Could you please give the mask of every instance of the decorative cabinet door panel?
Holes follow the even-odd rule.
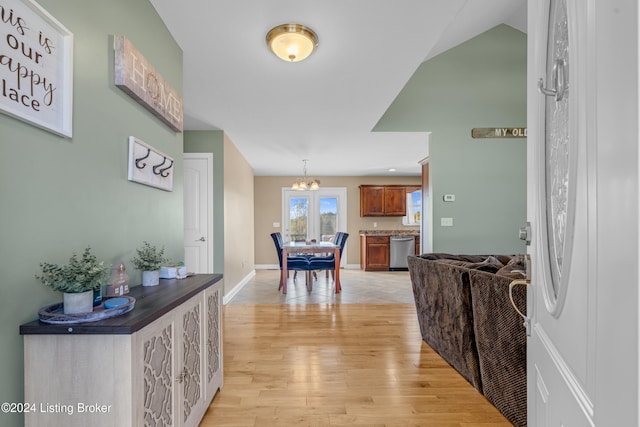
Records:
[[[171,313],[160,318],[138,333],[134,362],[134,372],[138,370],[138,375],[134,377],[138,381],[134,388],[134,399],[138,399],[138,403],[134,405],[139,426],[147,427],[160,426],[176,426],[175,411],[176,405],[174,383],[176,362],[174,352],[176,342],[174,317]]]
[[[202,334],[203,323],[202,325],[203,301],[202,296],[198,295],[185,303],[179,317],[179,321],[181,326],[180,335],[181,340],[179,370],[177,380],[180,393],[179,395],[180,421],[179,426],[197,426],[202,415],[200,410],[204,402],[204,388],[202,372],[203,355]]]
[[[134,397],[140,399],[140,403],[134,403],[136,414],[137,425],[146,427],[159,426],[185,427],[198,425],[208,405],[204,393],[204,352],[205,348],[203,344],[204,300],[204,291],[184,303],[178,308],[166,314],[136,334],[134,371],[140,372],[138,383],[134,385]]]
[[[221,289],[218,285],[208,288],[205,292],[205,353],[205,397],[207,402],[211,401],[217,391],[222,387],[223,379],[222,348],[222,343],[221,304],[222,300]]]

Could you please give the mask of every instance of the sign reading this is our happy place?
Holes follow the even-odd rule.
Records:
[[[73,34],[33,0],[0,0],[0,111],[60,135],[72,137],[73,64]]]

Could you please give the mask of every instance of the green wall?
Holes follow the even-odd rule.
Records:
[[[0,400],[4,402],[23,402],[23,340],[18,331],[20,324],[36,319],[39,307],[61,301],[62,295],[46,288],[34,278],[42,261],[66,262],[73,251],[78,252],[91,245],[98,258],[110,263],[124,260],[133,285],[140,283],[140,274],[129,261],[144,239],[165,247],[170,258],[181,261],[183,255],[182,160],[183,136],[170,129],[121,90],[114,86],[113,34],[125,35],[178,93],[182,93],[182,52],[148,0],[37,0],[42,6],[74,34],[74,51],[73,138],[66,139],[0,113],[0,137],[2,154],[0,158],[0,305],[0,379]],[[173,193],[127,181],[128,136],[134,135],[175,159]],[[0,414],[0,425],[10,427],[23,425],[22,416]],[[96,366],[96,378],[86,380],[99,381],[100,375],[109,375],[109,366]]]
[[[429,175],[433,228],[433,252],[473,253],[525,253],[525,246],[518,238],[518,229],[526,223],[526,139],[471,139],[471,128],[512,127],[526,127],[526,84],[527,42],[525,34],[506,25],[500,25],[466,42],[423,63],[411,78],[375,127],[374,131],[394,131],[431,132],[429,151]],[[453,218],[454,227],[440,227],[441,217]],[[455,202],[443,202],[444,194],[455,194]]]
[[[214,190],[214,213],[214,269],[216,273],[224,273],[224,131],[186,131],[184,134],[184,153],[213,153],[214,177],[213,175],[214,182],[213,186]]]

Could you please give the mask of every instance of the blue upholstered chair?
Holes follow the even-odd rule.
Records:
[[[287,263],[287,271],[310,271],[309,266],[309,258],[302,256],[288,256],[286,261]],[[288,278],[282,277],[283,258],[282,253],[283,240],[280,232],[276,232],[270,234],[274,242],[278,256],[279,261],[279,265],[281,273],[281,277],[279,289],[282,285],[283,281]]]
[[[334,256],[332,252],[330,255],[323,255],[308,253],[310,254],[301,254],[298,256],[304,256],[308,258],[314,258],[317,260],[323,259],[325,260],[334,259]],[[336,232],[336,233],[333,238],[333,243],[338,244],[339,244],[341,237],[344,233],[342,232]],[[316,280],[317,278],[316,271],[312,271],[313,276]],[[328,271],[330,270],[326,270],[327,276],[326,276],[328,279]],[[294,275],[294,279],[296,278],[295,274],[297,274],[296,272]]]
[[[309,258],[309,270],[322,270],[331,271],[332,273],[333,280],[335,280],[335,256],[332,252],[332,254],[325,256],[314,256]],[[335,242],[340,248],[340,257],[342,257],[347,239],[349,236],[349,234],[344,232],[337,232]]]

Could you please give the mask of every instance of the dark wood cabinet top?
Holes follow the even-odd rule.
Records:
[[[134,309],[122,315],[94,322],[60,325],[48,324],[37,320],[21,325],[20,330],[20,335],[47,334],[131,334],[141,329],[209,287],[221,280],[223,276],[219,274],[199,274],[185,279],[160,279],[160,284],[152,287],[137,286],[132,288],[128,296],[133,296],[136,300]]]

